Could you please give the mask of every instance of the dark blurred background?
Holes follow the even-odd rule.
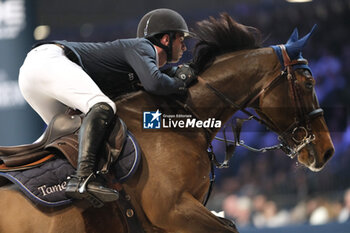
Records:
[[[239,148],[230,163],[230,168],[216,171],[216,182],[214,192],[207,206],[211,210],[220,211],[225,210],[226,217],[235,219],[243,233],[255,228],[278,227],[287,227],[292,224],[302,226],[325,224],[339,224],[350,220],[350,190],[346,196],[346,192],[350,187],[350,134],[349,113],[350,91],[350,0],[317,0],[301,3],[293,3],[282,0],[256,0],[240,1],[218,0],[214,1],[204,0],[187,1],[183,0],[172,1],[158,0],[149,1],[133,0],[126,1],[110,0],[97,1],[93,0],[49,0],[0,0],[0,145],[14,145],[34,142],[43,131],[46,126],[23,99],[19,91],[17,83],[18,71],[27,53],[35,42],[43,40],[60,39],[75,41],[107,41],[123,38],[135,37],[138,22],[145,13],[156,8],[171,8],[182,14],[191,29],[196,22],[212,16],[216,17],[222,12],[227,12],[240,23],[256,27],[263,33],[264,46],[285,43],[296,26],[301,36],[306,34],[315,23],[319,26],[304,52],[304,57],[308,59],[317,83],[316,90],[321,105],[325,110],[325,114],[335,147],[336,153],[322,172],[313,173],[279,151],[262,154],[255,153]],[[277,142],[275,135],[264,130],[254,123],[248,123],[241,137],[249,144],[255,146],[268,146]],[[180,63],[189,61],[194,41],[190,39],[187,42],[188,49]],[[214,146],[219,158],[224,158],[223,144],[215,141]],[[311,233],[312,229],[298,231]]]

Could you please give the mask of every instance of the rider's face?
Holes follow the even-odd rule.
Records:
[[[182,33],[176,33],[175,39],[173,40],[172,51],[172,58],[171,63],[177,63],[181,58],[183,54],[183,52],[187,50],[187,48],[184,42],[184,34]]]

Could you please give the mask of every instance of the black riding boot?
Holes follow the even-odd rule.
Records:
[[[72,176],[67,185],[66,190],[66,196],[77,199],[86,199],[92,203],[96,207],[101,207],[103,203],[117,200],[119,197],[119,193],[115,190],[104,187],[102,177],[97,177],[95,173],[96,163],[100,149],[107,135],[108,130],[114,119],[114,113],[112,108],[106,103],[97,103],[89,111],[84,119],[79,132],[79,148],[78,167],[76,173],[76,175]]]

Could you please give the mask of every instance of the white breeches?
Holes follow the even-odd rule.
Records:
[[[89,111],[91,107],[97,103],[102,102],[108,103],[116,113],[116,107],[113,101],[106,96],[84,70],[78,65],[68,59],[64,54],[63,49],[53,44],[45,44],[36,48],[29,52],[19,72],[19,86],[23,96],[29,104],[40,116],[44,120],[47,125],[56,114],[65,112],[68,107],[79,110],[85,114]]]

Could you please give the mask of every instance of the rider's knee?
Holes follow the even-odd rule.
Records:
[[[107,104],[112,108],[114,113],[116,113],[117,109],[115,103],[106,96],[100,96],[90,100],[88,104],[89,105],[89,109],[87,110],[89,110],[95,105],[99,103],[103,103]]]

